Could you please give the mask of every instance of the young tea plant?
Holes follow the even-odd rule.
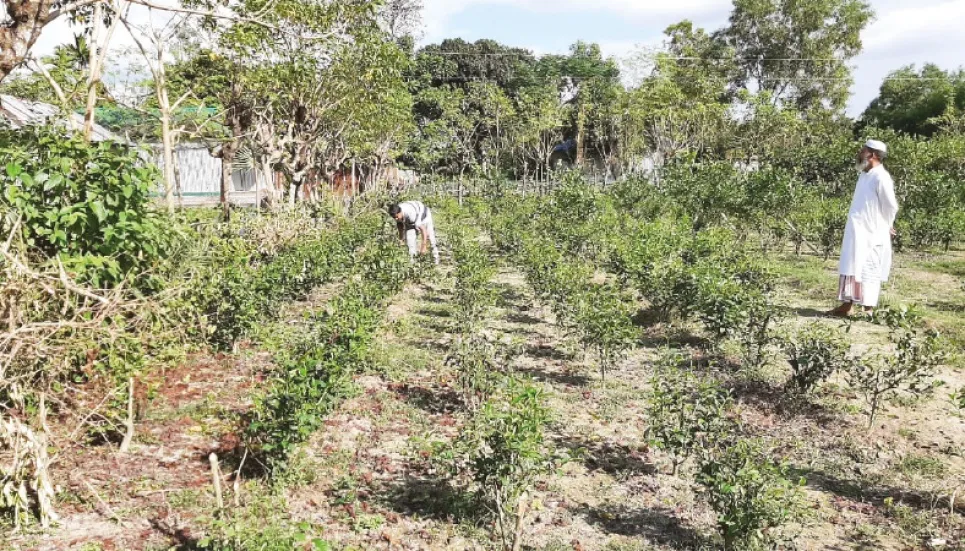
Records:
[[[853,362],[848,372],[849,381],[853,388],[861,394],[868,406],[869,430],[873,427],[878,413],[883,402],[901,393],[917,396],[933,389],[935,371],[944,359],[944,354],[941,347],[939,335],[931,330],[923,332],[914,330],[898,329],[891,334],[897,348],[892,355],[861,358]]]
[[[811,392],[820,384],[829,378],[834,372],[847,370],[850,365],[849,346],[839,331],[818,323],[812,323],[782,344],[793,374],[785,386],[786,391],[807,394]]]
[[[803,480],[796,484],[788,480],[786,467],[775,462],[758,441],[740,440],[734,445],[722,448],[710,456],[702,463],[697,479],[708,502],[717,515],[717,530],[723,541],[725,550],[752,550],[781,548],[781,526],[804,513],[802,486]]]
[[[549,416],[543,392],[535,386],[509,379],[503,389],[495,394],[478,410],[454,443],[439,457],[453,475],[471,479],[477,489],[478,495],[495,517],[497,534],[505,551],[516,551],[521,548],[529,501],[527,496],[537,479],[553,469],[554,460],[545,442],[544,432]]]
[[[466,336],[477,330],[488,309],[494,305],[496,300],[496,291],[491,282],[496,273],[495,265],[486,250],[465,231],[452,233],[451,239],[453,246],[454,274],[453,303],[458,333]]]
[[[651,445],[668,453],[671,459],[673,476],[677,474],[680,466],[693,456],[703,451],[709,451],[733,431],[735,423],[729,417],[733,404],[732,396],[715,381],[702,378],[692,372],[682,370],[676,367],[665,366],[652,380],[652,392],[647,409],[649,424],[646,435]]]
[[[507,367],[510,359],[516,351],[514,346],[503,339],[494,338],[484,333],[463,336],[455,344],[446,359],[446,364],[456,369],[458,385],[461,391],[464,404],[475,412],[490,396],[496,388],[500,380],[508,371]]]
[[[577,323],[584,347],[591,348],[597,353],[601,378],[605,385],[607,371],[615,366],[618,361],[631,346],[636,332],[631,319],[631,309],[629,303],[625,301],[618,289],[608,285],[592,285],[586,296],[586,300],[577,317]]]

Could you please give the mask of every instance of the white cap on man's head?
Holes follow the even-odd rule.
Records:
[[[887,153],[887,148],[886,144],[880,141],[871,139],[867,141],[865,145],[867,148],[884,153]]]

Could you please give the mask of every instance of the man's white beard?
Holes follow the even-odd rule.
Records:
[[[864,172],[869,168],[870,164],[870,160],[862,160],[864,161],[856,162],[855,167],[856,171],[860,174]]]

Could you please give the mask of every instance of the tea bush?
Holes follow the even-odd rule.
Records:
[[[201,265],[193,279],[199,284],[192,289],[187,300],[203,317],[209,329],[208,340],[220,348],[229,349],[260,321],[273,319],[282,303],[305,295],[315,287],[347,272],[352,267],[352,252],[375,232],[377,215],[372,214],[357,220],[339,222],[326,229],[305,232],[296,242],[280,248],[273,256],[266,256],[256,251],[256,244],[236,235],[240,231],[232,225],[224,229],[222,235],[212,240],[205,259],[199,260]]]
[[[452,244],[454,268],[453,275],[454,279],[452,304],[454,308],[457,332],[465,336],[479,329],[479,325],[487,310],[496,303],[496,290],[491,281],[497,272],[494,263],[485,249],[475,240],[475,236],[466,231],[450,231],[449,237]]]
[[[646,436],[651,445],[666,452],[671,458],[672,474],[676,475],[680,466],[696,454],[709,453],[734,431],[735,423],[730,419],[733,400],[730,394],[715,381],[700,377],[694,373],[667,365],[659,371],[651,381],[652,390],[647,405],[648,426]],[[673,363],[675,358],[671,357],[667,362]]]
[[[450,446],[437,449],[437,458],[454,477],[471,479],[479,497],[495,518],[497,534],[505,551],[519,549],[528,505],[527,496],[539,477],[551,471],[554,466],[554,458],[545,441],[544,430],[550,418],[543,393],[538,387],[507,378],[504,385],[474,415],[455,441]]]
[[[300,345],[292,351],[281,354],[278,368],[271,375],[266,392],[257,398],[245,432],[250,448],[273,469],[284,468],[289,455],[321,426],[324,417],[347,392],[351,374],[363,368],[368,358],[369,350],[382,319],[384,302],[400,290],[412,269],[408,257],[397,246],[384,240],[370,239],[361,249],[355,262],[356,277],[350,280],[337,296],[312,321],[312,328]]]
[[[788,391],[803,393],[809,393],[826,380],[835,372],[847,370],[850,365],[849,346],[840,333],[824,324],[812,323],[781,344],[791,367],[792,374],[786,385]]]
[[[850,384],[864,399],[868,407],[869,429],[873,428],[878,413],[882,404],[890,398],[903,393],[915,396],[921,395],[934,389],[934,376],[945,357],[938,333],[931,330],[895,329],[890,336],[896,348],[893,353],[860,358],[851,363],[847,375]]]
[[[150,209],[148,195],[157,185],[159,174],[155,168],[142,162],[136,150],[113,142],[89,143],[79,135],[69,136],[65,131],[48,127],[27,126],[19,130],[0,129],[0,157],[5,161],[0,173],[0,230],[5,237],[17,227],[30,252],[44,260],[58,260],[81,281],[89,283],[95,288],[112,287],[128,278],[143,288],[156,288],[152,279],[135,277],[155,270],[167,255],[171,236],[178,230]]]
[[[787,468],[775,462],[759,442],[740,440],[732,445],[722,447],[703,461],[697,479],[707,500],[717,516],[717,528],[726,550],[750,550],[775,548],[778,544],[790,542],[791,538],[780,530],[785,524],[799,518],[804,512],[802,487],[804,480],[795,484],[788,480]]]

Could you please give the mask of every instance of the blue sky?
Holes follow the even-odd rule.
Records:
[[[607,55],[625,57],[639,47],[652,47],[660,43],[663,28],[682,19],[689,19],[710,30],[725,25],[731,6],[730,0],[681,0],[661,1],[638,0],[425,0],[423,44],[451,37],[470,39],[491,38],[510,45],[530,48],[539,53],[564,52],[570,44],[580,39],[599,43]],[[856,81],[848,111],[853,115],[859,114],[875,96],[882,80],[890,71],[911,63],[934,62],[950,70],[965,65],[965,32],[961,26],[965,18],[965,0],[877,0],[872,3],[876,13],[875,21],[863,32],[865,52],[853,61]]]

